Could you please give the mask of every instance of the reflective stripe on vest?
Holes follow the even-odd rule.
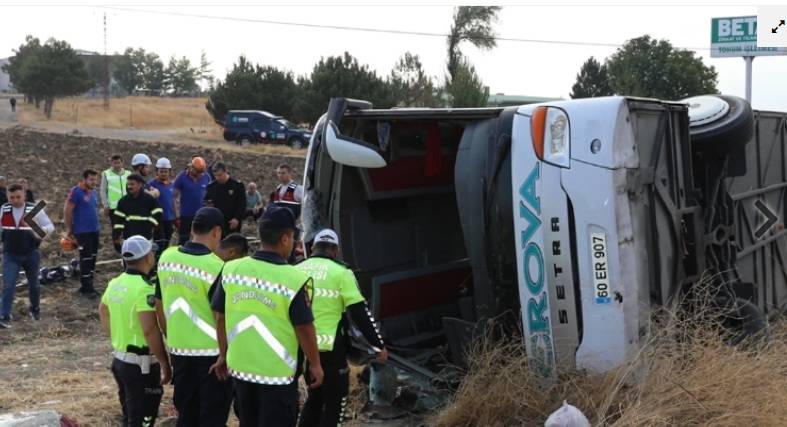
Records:
[[[223,276],[223,282],[227,282],[236,284],[242,286],[252,287],[257,289],[282,295],[287,297],[290,299],[294,298],[297,292],[282,285],[254,277],[232,274],[227,274]]]
[[[335,334],[331,334],[327,335],[323,334],[319,334],[318,333],[317,338],[318,347],[326,346],[330,346],[332,348],[335,342]]]
[[[196,326],[213,340],[217,340],[216,329],[211,325],[199,317],[191,307],[186,300],[182,298],[178,298],[168,307],[167,316],[168,319],[174,314],[179,311],[183,312],[192,322]]]
[[[182,252],[176,247],[170,247],[162,253],[157,271],[168,328],[167,348],[170,353],[185,356],[214,356],[219,354],[215,321],[210,307],[208,295],[211,287],[220,273],[224,262],[214,254],[194,255]]]
[[[126,193],[126,184],[127,178],[131,175],[130,171],[124,169],[122,174],[117,174],[111,168],[104,171],[103,174],[107,182],[107,197],[109,208],[114,210],[116,208],[119,201]]]
[[[22,226],[18,226],[14,217],[13,216],[13,206],[9,204],[6,204],[2,207],[0,222],[2,225],[2,229],[9,230],[33,230],[27,225]],[[26,215],[34,209],[34,205],[28,202],[25,202],[25,205],[22,218],[20,218],[20,222],[22,221],[25,215]]]
[[[270,331],[257,316],[251,315],[236,324],[227,334],[228,343],[230,343],[241,333],[248,329],[253,328],[280,359],[288,365],[291,369],[295,370],[297,366],[297,362],[292,356],[284,347],[273,335]]]
[[[261,376],[253,374],[241,372],[234,370],[230,368],[228,371],[231,376],[240,380],[261,384],[272,385],[288,385],[294,380],[294,376],[273,377],[269,376]]]
[[[297,368],[296,358],[299,344],[289,317],[289,307],[295,297],[309,278],[304,273],[286,264],[281,265],[246,257],[226,263],[222,275],[222,286],[225,293],[225,320],[228,341],[227,364],[231,375],[238,379],[255,383],[280,385],[292,382]]]

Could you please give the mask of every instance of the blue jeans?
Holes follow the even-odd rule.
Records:
[[[14,300],[17,280],[20,271],[24,270],[28,281],[28,285],[30,304],[30,311],[37,314],[39,310],[40,293],[38,279],[40,255],[38,250],[34,250],[24,255],[18,255],[4,252],[2,262],[3,280],[2,307],[0,311],[0,317],[6,318],[10,317]]]

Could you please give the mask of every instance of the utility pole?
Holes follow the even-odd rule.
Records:
[[[745,82],[746,80],[745,89],[745,94],[746,100],[750,105],[752,101],[752,64],[755,56],[745,56],[744,58],[746,65],[746,73]]]
[[[108,111],[110,107],[110,99],[109,101],[110,92],[109,60],[107,52],[107,31],[106,14],[104,11],[103,18],[103,34],[104,50],[103,85],[103,108]]]

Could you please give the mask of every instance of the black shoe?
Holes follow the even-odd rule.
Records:
[[[11,328],[11,321],[10,317],[3,317],[1,318],[0,319],[0,329],[7,329]]]
[[[40,321],[40,314],[41,313],[37,312],[30,311],[29,314],[32,320],[36,321]]]
[[[98,292],[93,289],[89,290],[80,290],[79,292],[81,296],[86,298],[92,300],[96,299],[99,295]]]

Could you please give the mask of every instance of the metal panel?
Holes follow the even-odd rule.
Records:
[[[746,147],[746,157],[747,171],[745,175],[727,179],[728,188],[735,202],[737,244],[739,249],[737,265],[742,281],[754,283],[756,302],[767,313],[773,313],[775,309],[783,308],[787,300],[787,231],[784,230],[787,193],[787,151],[785,147],[785,135],[787,127],[787,114],[771,112],[755,112],[755,135]],[[764,221],[763,216],[754,205],[759,199],[778,216],[777,224],[759,239],[755,235],[755,231]]]

